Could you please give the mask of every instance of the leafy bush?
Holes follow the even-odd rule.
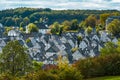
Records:
[[[40,72],[31,73],[24,77],[25,80],[59,80],[59,77],[56,75],[43,71],[38,71]]]
[[[82,76],[80,72],[81,71],[79,71],[76,69],[72,67],[65,69],[64,70],[59,72],[59,74],[60,80],[82,80]]]
[[[0,80],[20,80],[16,77],[14,77],[6,73],[0,75]]]
[[[112,55],[113,54],[106,56],[102,56],[93,58],[85,59],[86,60],[81,60],[75,63],[75,67],[76,66],[79,71],[80,69],[81,74],[85,77],[84,78],[92,77],[103,76],[107,76],[120,75],[120,55],[116,54]]]

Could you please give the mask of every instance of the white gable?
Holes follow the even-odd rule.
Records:
[[[94,51],[92,50],[90,50],[90,54],[89,52],[90,57],[94,57],[95,55]]]
[[[4,40],[3,40],[0,42],[0,46],[4,47],[6,44]]]
[[[84,56],[78,51],[77,51],[72,54],[73,58],[73,60],[85,59],[84,58]]]
[[[91,46],[95,48],[97,46],[97,42],[93,41],[92,40]]]
[[[98,49],[99,52],[102,48],[99,44]]]
[[[116,44],[118,43],[118,42],[117,38],[115,38],[111,41]]]
[[[38,48],[37,49],[42,47],[37,43],[34,45],[34,48]]]
[[[55,54],[57,53],[54,53],[46,52],[46,56],[45,54],[46,58],[48,58],[54,55]]]
[[[79,46],[81,49],[82,47],[82,50],[86,48],[87,47],[87,43],[86,45],[85,41],[82,41]]]
[[[63,42],[61,43],[66,43],[67,41],[65,37],[62,37],[60,40]]]
[[[99,41],[99,37],[96,35],[95,34],[92,38],[93,41],[94,39]]]
[[[45,51],[49,49],[51,46],[50,44],[45,44]]]
[[[105,32],[101,32],[101,39],[100,37],[101,41],[105,42],[110,41],[112,40],[107,36],[109,34]]]

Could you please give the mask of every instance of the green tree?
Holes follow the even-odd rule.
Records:
[[[98,34],[101,29],[102,31],[102,26],[101,25],[97,25],[96,27],[96,31]]]
[[[56,29],[55,28],[51,28],[50,32],[53,34],[56,34]]]
[[[3,33],[7,35],[10,30],[12,30],[12,27],[5,27],[5,32]]]
[[[26,52],[27,48],[26,50],[22,45],[21,46],[19,42],[15,40],[16,41],[11,41],[7,43],[7,44],[3,49],[2,54],[0,56],[0,63],[3,65],[0,65],[1,72],[4,73],[8,73],[14,76],[18,76],[23,75],[28,72],[31,68],[31,61],[28,54],[26,53],[27,51]]]
[[[29,23],[27,28],[28,28],[29,33],[36,32],[38,32],[38,28],[35,24],[31,23]]]
[[[69,21],[65,20],[66,21],[62,22],[64,32],[65,31],[66,31],[70,29],[70,25],[71,25]]]
[[[116,36],[120,36],[120,21],[116,19],[115,19],[110,23],[109,23],[106,29],[107,29],[109,33],[111,33]]]
[[[15,24],[15,26],[19,26],[20,22],[20,18],[16,17],[17,18],[13,18],[13,20]]]
[[[82,80],[82,77],[80,71],[76,69],[76,68],[71,65],[69,65],[69,62],[67,58],[62,58],[62,56],[59,56],[58,60],[59,74],[58,74],[60,78],[60,80]]]
[[[28,17],[25,17],[23,20],[23,22],[26,24],[24,25],[28,25],[30,21]]]
[[[104,25],[105,27],[106,20],[110,15],[111,14],[105,13],[103,14],[101,14],[100,17],[100,21],[103,27]]]
[[[23,27],[20,27],[19,29],[22,33],[24,31]]]
[[[79,48],[79,45],[83,38],[81,37],[83,36],[77,36],[77,45]]]
[[[91,33],[93,29],[89,26],[86,28],[86,31],[89,35]]]
[[[85,21],[83,21],[79,23],[79,28],[80,30],[85,28]]]
[[[25,26],[24,22],[20,22],[20,27],[24,27]]]
[[[54,22],[53,25],[51,25],[50,29],[51,27],[51,33],[54,34],[55,34],[59,33],[60,29],[60,24],[58,22]]]
[[[106,55],[118,53],[117,46],[116,44],[115,46],[115,44],[111,42],[107,42],[105,45],[100,51],[101,54],[99,55],[105,56]]]
[[[93,15],[89,15],[91,16],[87,16],[89,17],[85,19],[85,26],[88,27],[88,26],[95,27],[96,26],[96,22],[97,20],[95,16]]]
[[[41,24],[43,22],[43,18],[40,18],[39,21]]]
[[[60,27],[59,34],[60,37],[63,32],[63,27]]]
[[[42,70],[43,63],[42,62],[34,61],[33,62],[33,67],[34,71],[38,71]]]
[[[73,30],[77,30],[79,28],[78,21],[79,20],[75,19],[71,21],[71,24],[70,29]]]
[[[57,22],[54,22],[53,26],[56,30],[56,32],[59,32],[60,26],[61,25]]]

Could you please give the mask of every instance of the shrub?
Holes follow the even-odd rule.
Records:
[[[16,77],[14,77],[8,74],[9,73],[5,73],[0,75],[0,80],[20,80]]]
[[[116,54],[112,55],[113,54],[106,56],[102,56],[93,58],[89,58],[87,59],[81,60],[75,63],[75,67],[76,66],[79,71],[80,69],[81,74],[85,77],[84,78],[92,77],[105,76],[109,76],[120,75],[120,55]]]
[[[81,71],[79,71],[76,69],[72,67],[65,69],[64,70],[59,72],[59,74],[60,80],[82,80],[82,76],[80,72]]]
[[[42,71],[42,70],[34,73],[30,73],[23,78],[26,80],[59,80],[59,77],[56,75],[52,74],[48,72]]]

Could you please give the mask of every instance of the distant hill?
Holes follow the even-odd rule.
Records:
[[[88,16],[92,14],[97,16],[98,19],[99,17],[99,15],[105,13],[111,13],[116,12],[120,13],[119,11],[115,10],[52,10],[48,8],[42,9],[44,8],[17,8],[15,9],[9,9],[1,11],[0,12],[0,23],[1,23],[5,26],[22,26],[20,25],[24,26],[28,23],[30,22],[35,23],[40,23],[42,21],[47,20],[47,24],[49,24],[49,25],[56,21],[60,22],[64,22],[62,21],[66,20],[78,19],[79,23],[80,22],[86,18]],[[28,18],[26,21],[26,17]]]

